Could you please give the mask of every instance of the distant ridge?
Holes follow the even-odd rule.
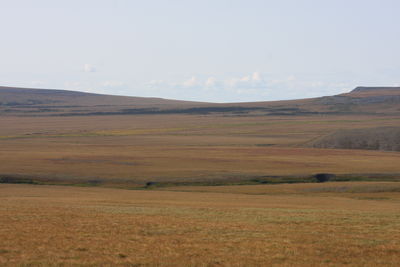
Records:
[[[396,90],[400,90],[400,87],[367,87],[359,86],[361,87],[357,87],[351,91],[351,93],[364,92],[378,91],[382,91],[391,90],[389,91]]]
[[[9,106],[7,107],[18,106],[20,107],[25,106],[43,105],[61,106],[80,106],[84,107],[97,106],[119,106],[142,107],[167,107],[184,106],[197,104],[199,105],[203,103],[199,102],[175,100],[152,97],[137,97],[99,94],[76,91],[55,89],[43,89],[25,88],[0,86],[0,106]]]
[[[232,116],[299,116],[322,115],[347,115],[351,114],[366,115],[377,114],[386,115],[400,114],[400,87],[358,87],[348,93],[338,95],[304,99],[273,101],[226,103],[210,103],[174,100],[150,97],[138,97],[97,94],[65,90],[40,89],[7,87],[0,86],[0,115],[37,116],[82,116],[105,115],[137,115],[160,114],[195,114],[200,115],[216,113]]]

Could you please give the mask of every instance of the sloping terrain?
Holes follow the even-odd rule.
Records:
[[[314,103],[328,106],[329,110],[341,112],[361,113],[380,114],[400,114],[400,87],[358,87],[349,93],[339,95],[335,96],[318,98]]]
[[[396,114],[400,114],[400,87],[358,87],[348,93],[331,96],[327,96],[305,99],[262,102],[235,103],[223,104],[226,106],[235,106],[259,108],[260,111],[267,111],[263,114],[272,115],[347,115],[362,114],[369,115],[386,114],[391,115]]]
[[[390,95],[398,95],[400,92],[400,87],[366,87],[360,86],[351,91],[348,95],[359,95],[357,96],[366,95],[372,96],[375,95],[381,95],[385,94]]]
[[[340,130],[328,135],[321,138],[311,143],[311,147],[322,148],[329,148],[352,149],[384,150],[389,151],[400,151],[400,127],[378,127],[376,128],[356,129],[352,129]]]
[[[82,114],[99,112],[110,113],[126,109],[124,108],[139,109],[148,108],[161,109],[191,106],[196,104],[200,105],[203,103],[192,102],[188,101],[170,100],[159,98],[133,97],[106,95],[63,90],[35,89],[8,87],[0,87],[0,115],[16,114],[23,115],[35,115],[42,114],[46,115],[75,114]]]
[[[95,94],[62,90],[28,89],[22,88],[0,87],[0,115],[39,116],[75,116],[100,115],[170,114],[202,114],[219,113],[237,115],[251,115],[262,116],[266,115],[285,116],[317,115],[384,114],[400,114],[400,87],[358,87],[349,93],[345,94],[307,99],[280,101],[237,103],[210,103],[170,100],[158,98],[130,97]]]
[[[400,151],[400,127],[373,127],[369,128],[341,129],[310,142],[310,147],[323,148],[350,149],[384,150],[387,151]],[[385,114],[398,114],[400,110],[400,87],[358,87],[349,93],[331,97],[325,97],[318,100],[335,110],[350,111],[354,113]]]

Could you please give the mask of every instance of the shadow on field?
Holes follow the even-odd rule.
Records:
[[[341,182],[362,181],[400,182],[400,174],[342,174],[338,175],[327,173],[320,173],[311,175],[285,176],[265,176],[237,178],[226,178],[207,180],[188,181],[183,178],[179,181],[158,180],[143,182],[130,179],[90,179],[76,178],[44,177],[17,175],[0,174],[0,183],[17,184],[52,185],[78,186],[87,187],[107,187],[125,189],[150,190],[160,188],[182,186],[220,186],[235,185],[284,184],[307,183]]]

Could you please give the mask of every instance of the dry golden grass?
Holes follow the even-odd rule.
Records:
[[[133,116],[49,117],[0,117],[0,160],[7,163],[0,165],[0,174],[16,174],[55,180],[101,179],[117,183],[129,181],[133,184],[142,184],[147,181],[191,181],[225,179],[233,179],[237,180],[266,175],[308,175],[320,172],[326,172],[342,174],[353,173],[382,173],[393,174],[400,173],[400,153],[354,150],[338,150],[302,148],[302,144],[341,128],[346,129],[399,125],[400,117],[359,116],[257,117],[230,117],[215,115],[202,116],[190,115],[140,115]]]
[[[335,191],[329,193],[313,192],[317,188],[347,187],[352,188],[369,188],[377,184],[359,183],[329,183],[319,185],[311,184],[295,185],[255,186],[253,190],[248,186],[238,186],[229,193],[149,191],[134,191],[113,189],[17,185],[0,185],[0,266],[69,266],[73,265],[106,266],[117,265],[130,266],[323,266],[397,266],[400,259],[400,199],[389,192],[367,193],[369,197],[353,197],[359,193],[343,193]],[[385,184],[386,189],[396,184]],[[249,195],[249,193],[262,193],[262,195]],[[209,187],[210,191],[222,189]],[[375,198],[375,194],[379,194],[381,198]],[[388,194],[386,199],[381,194]]]
[[[238,194],[263,195],[296,194],[303,194],[307,195],[310,193],[322,195],[334,195],[338,193],[342,193],[341,196],[353,196],[356,194],[369,194],[373,193],[374,196],[381,194],[387,195],[393,192],[395,197],[400,198],[400,182],[326,182],[324,183],[307,183],[285,184],[257,185],[225,186],[179,186],[163,188],[159,188],[158,190],[189,192],[227,193]]]
[[[386,182],[334,183],[203,187],[186,186],[163,188],[156,190],[121,190],[106,188],[94,188],[0,184],[0,265],[11,266],[205,266],[397,266],[400,259],[400,183]],[[270,175],[295,177],[323,172],[341,174],[386,174],[392,177],[400,172],[400,152],[393,152],[304,148],[304,144],[340,129],[357,129],[400,125],[400,116],[318,116],[261,116],[256,112],[252,116],[230,115],[166,115],[47,117],[26,117],[0,116],[0,177],[18,175],[44,181],[78,184],[85,180],[102,180],[106,186],[125,187],[141,187],[148,181],[196,182],[221,180],[235,182]],[[303,100],[304,106],[314,100]],[[284,105],[284,101],[272,105]]]

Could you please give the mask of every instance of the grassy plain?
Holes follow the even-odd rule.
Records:
[[[107,188],[23,185],[0,184],[0,266],[115,266],[340,266],[397,266],[400,259],[400,199],[398,183],[356,182],[319,184],[265,185],[248,186],[173,188],[168,190],[199,190],[204,192],[190,192],[111,189]]]
[[[246,116],[218,114],[205,115],[170,115],[91,116],[61,117],[30,117],[0,116],[0,175],[18,175],[44,181],[62,182],[97,181],[107,184],[128,184],[132,187],[141,186],[148,181],[190,182],[201,181],[239,181],[268,176],[306,176],[321,172],[341,174],[379,174],[398,175],[400,171],[400,153],[378,151],[322,149],[308,148],[303,145],[313,140],[339,129],[363,128],[400,125],[400,118],[395,116]]]
[[[14,104],[19,111],[12,115],[7,104],[3,108],[0,118],[0,182],[20,181],[47,184],[79,185],[73,186],[0,184],[0,266],[115,266],[335,266],[397,266],[400,259],[400,182],[390,182],[400,180],[400,152],[364,150],[320,149],[309,146],[313,141],[339,130],[363,129],[400,125],[397,106],[388,107],[394,112],[378,115],[370,109],[359,115],[339,115],[323,102],[333,100],[322,98],[319,103],[331,113],[317,114],[319,107],[311,106],[317,112],[306,115],[295,109],[281,108],[281,101],[273,104],[287,115],[276,116],[257,109],[247,114],[234,111],[204,114],[102,115],[59,115],[69,107],[57,105],[58,111],[53,114],[45,106],[43,112],[29,114],[30,105]],[[289,177],[294,181],[300,181],[317,173],[333,173],[342,178],[357,177],[376,181],[288,184],[240,185],[230,186],[226,184],[244,184],[265,179],[282,179]],[[156,182],[157,186],[143,187],[149,181]],[[95,105],[92,111],[101,111],[105,107]],[[73,106],[74,111],[80,112],[81,106]],[[118,110],[109,105],[107,112]],[[224,186],[200,186],[220,183]],[[304,100],[303,106],[313,100]],[[347,104],[338,108],[347,110]],[[293,101],[294,108],[300,102]],[[334,101],[343,101],[341,96]]]

